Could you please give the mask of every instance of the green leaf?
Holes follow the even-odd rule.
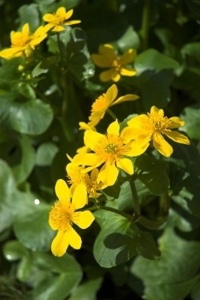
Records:
[[[14,224],[14,231],[16,236],[21,243],[26,247],[34,251],[38,250],[39,251],[44,251],[49,250],[51,241],[52,241],[54,234],[50,228],[48,224],[48,215],[51,207],[43,204],[39,204],[34,207],[31,212],[24,215],[20,215],[16,220]]]
[[[40,62],[40,63],[36,65],[32,72],[32,76],[33,78],[37,77],[42,74],[46,74],[48,71],[48,69],[42,68],[42,62]]]
[[[36,259],[35,263],[40,267],[48,270],[52,272],[60,273],[59,275],[49,276],[49,278],[45,278],[34,290],[34,300],[61,300],[65,299],[76,286],[80,282],[82,275],[81,269],[79,265],[73,257],[68,254],[62,257],[63,258],[58,258],[51,256],[47,254],[40,254],[36,254]]]
[[[40,18],[38,8],[39,7],[35,4],[33,3],[29,5],[24,5],[20,7],[18,11],[19,11],[20,20],[22,25],[23,25],[26,23],[28,23],[32,32],[36,30],[41,24],[40,22]]]
[[[12,223],[13,219],[13,215],[8,203],[8,199],[11,199],[13,195],[15,188],[15,182],[10,169],[6,163],[4,161],[0,160],[0,196],[1,194],[0,201],[0,232],[1,232],[8,228]]]
[[[167,163],[163,161],[159,161],[145,154],[137,158],[135,162],[135,171],[137,174],[137,178],[141,180],[152,193],[156,195],[160,195],[164,193],[168,190],[169,186],[169,179],[166,172],[167,164]]]
[[[80,300],[78,299],[85,300],[95,300],[96,298],[96,294],[99,289],[100,289],[102,282],[102,278],[98,278],[96,279],[87,281],[87,282],[80,285],[72,292],[72,297],[71,295],[70,300]]]
[[[37,150],[36,161],[36,165],[43,166],[49,166],[52,162],[54,158],[58,151],[58,147],[54,144],[49,142],[50,143],[44,143],[39,146]]]
[[[164,55],[160,53],[156,50],[152,49],[148,49],[140,54],[136,57],[135,66],[137,74],[137,76],[147,70],[150,71],[150,70],[158,72],[163,70],[170,69],[173,71],[175,71],[179,66],[178,62],[171,58]]]
[[[17,184],[19,184],[23,182],[30,174],[33,169],[35,162],[35,152],[28,137],[24,136],[21,137],[17,139],[15,138],[11,139],[13,140],[10,139],[4,143],[1,144],[0,151],[0,156],[12,167],[13,173],[14,176]]]
[[[115,213],[103,210],[100,210],[95,213],[96,220],[99,224],[101,226],[101,230],[95,242],[94,247],[94,256],[97,261],[101,267],[110,268],[126,262],[134,256],[139,254],[150,259],[156,259],[160,254],[151,235],[147,232],[141,230],[133,223],[132,223],[122,216]]]
[[[186,132],[190,138],[192,138],[200,140],[200,133],[199,128],[200,124],[200,120],[199,116],[200,112],[200,106],[198,105],[194,106],[187,107],[185,108],[182,115],[181,116],[181,120],[182,118],[185,122],[185,124],[183,128],[182,127],[182,131]]]
[[[37,99],[38,100],[32,100],[24,102],[14,102],[14,95],[9,94],[4,96],[2,94],[0,97],[0,104],[1,108],[0,115],[0,125],[6,128],[10,128],[14,130],[23,134],[38,135],[46,131],[52,121],[53,117],[53,113],[50,106],[48,104],[44,104],[41,100]]]
[[[3,252],[6,259],[10,261],[15,261],[20,259],[21,260],[18,266],[17,271],[17,279],[21,281],[25,281],[29,278],[32,265],[32,262],[31,257],[29,252],[22,244],[17,241],[9,241],[4,245]]]
[[[200,43],[198,42],[192,42],[194,43],[187,44],[183,47],[181,51],[184,57],[188,56],[193,58],[196,62],[200,63]]]
[[[4,63],[0,68],[0,79],[1,77],[0,86],[2,88],[10,88],[11,85],[13,88],[13,83],[14,83],[18,82],[20,75],[20,71],[19,73],[18,67],[20,64],[21,59],[19,58],[14,58],[12,59],[4,62]]]
[[[117,45],[119,49],[123,52],[131,48],[138,49],[140,45],[140,41],[139,37],[137,33],[132,26],[129,26],[123,35],[117,41]]]
[[[195,241],[189,241],[182,239],[175,234],[171,228],[168,228],[160,239],[159,242],[159,247],[162,254],[160,259],[156,261],[151,261],[141,257],[138,257],[133,264],[131,268],[131,273],[143,280],[145,287],[145,295],[147,299],[180,300],[184,299],[191,289],[197,279],[195,277],[198,272],[200,265],[200,243]]]

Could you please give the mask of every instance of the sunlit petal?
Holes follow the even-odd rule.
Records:
[[[54,22],[55,18],[56,17],[52,14],[48,14],[50,13],[46,14],[43,16],[43,20],[47,22]]]
[[[114,164],[112,165],[108,164],[104,164],[106,165],[100,170],[98,177],[98,181],[101,182],[102,182],[108,186],[112,186],[116,181],[119,173],[119,171]]]
[[[56,236],[52,242],[51,246],[51,250],[54,255],[59,257],[63,256],[66,252],[69,245],[69,241],[68,232],[58,231],[57,235]]]
[[[64,24],[69,26],[72,25],[79,24],[82,22],[79,20],[73,20],[65,22],[64,23]]]
[[[107,133],[110,135],[114,135],[119,136],[120,126],[117,120],[113,122],[109,125],[109,126],[107,130]]]
[[[83,207],[88,203],[87,194],[87,189],[85,184],[81,183],[79,184],[78,184],[74,191],[72,199],[72,203],[75,208],[75,209],[79,209]]]
[[[117,56],[113,47],[111,44],[105,44],[99,47],[99,53],[103,56],[104,56],[111,61],[111,62],[117,58]]]
[[[183,121],[178,117],[172,117],[168,119],[167,123],[167,127],[170,129],[178,128],[184,126],[185,122]]]
[[[121,76],[117,70],[113,69],[112,75],[111,79],[115,82],[118,82],[120,80]]]
[[[127,173],[131,175],[133,174],[133,165],[130,159],[126,158],[121,158],[121,159],[117,161],[117,167],[123,170]]]
[[[100,141],[104,139],[104,135],[101,134],[95,131],[91,130],[86,130],[84,136],[84,142],[86,146],[93,150],[97,147],[96,146],[100,143]]]
[[[59,200],[63,203],[69,202],[70,198],[71,194],[70,196],[70,189],[69,189],[67,184],[64,180],[60,179],[58,180],[57,181],[55,187],[55,192]]]
[[[74,212],[72,219],[73,224],[74,223],[82,229],[86,229],[87,228],[91,225],[95,218],[94,218],[93,214],[89,211],[85,211],[83,212]]]
[[[82,242],[81,238],[78,234],[73,228],[72,226],[68,232],[68,238],[69,244],[72,248],[76,249],[80,249],[82,244]]]

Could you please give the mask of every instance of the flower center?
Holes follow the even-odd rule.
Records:
[[[64,23],[65,21],[65,15],[61,14],[55,14],[55,18],[53,22],[55,25],[59,25]]]
[[[67,231],[72,222],[73,221],[71,221],[74,210],[71,204],[70,203],[65,205],[59,201],[56,201],[55,205],[53,206],[51,211],[50,213],[50,217],[51,223],[54,225],[52,226],[56,228],[59,230],[63,231]]]
[[[121,68],[121,63],[119,58],[115,59],[112,63],[112,67],[116,69],[118,72]]]
[[[12,42],[12,46],[15,47],[22,47],[29,43],[31,40],[31,36],[27,34],[20,32],[16,32],[13,36]]]
[[[152,128],[155,131],[162,132],[164,130],[168,129],[168,118],[166,117],[162,117],[157,114],[148,114]]]
[[[111,163],[109,164],[112,164],[116,162],[124,155],[126,155],[127,151],[129,150],[129,146],[124,144],[123,140],[121,137],[110,134],[99,142],[95,150],[95,151],[98,156],[102,161],[107,161]]]

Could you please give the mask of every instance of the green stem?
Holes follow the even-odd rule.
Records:
[[[161,218],[155,221],[150,220],[143,216],[139,216],[137,220],[135,221],[138,223],[144,226],[145,228],[153,230],[158,229],[161,225],[165,223],[166,219],[167,218]]]
[[[109,115],[114,119],[112,120],[116,120],[117,119],[116,115],[112,112],[112,110],[108,108],[107,111]]]
[[[62,43],[61,42],[59,33],[57,32],[56,34],[57,38],[57,42],[60,55],[61,60],[63,60],[62,49]]]
[[[134,218],[130,215],[119,210],[111,207],[105,206],[99,206],[98,209],[102,209],[108,211],[109,211],[122,216],[127,219],[131,222],[135,221],[134,220]],[[91,208],[90,210],[95,210],[95,208]],[[97,210],[97,207],[96,208]]]
[[[142,39],[142,47],[143,51],[148,48],[148,44],[149,28],[149,21],[150,13],[149,15],[150,9],[150,1],[152,0],[144,0],[144,4],[142,20],[142,25],[140,31],[140,32]]]
[[[129,180],[129,185],[130,183],[131,190],[133,201],[134,212],[134,216],[138,216],[137,217],[141,215],[140,206],[139,199],[136,188],[134,180],[131,177]]]

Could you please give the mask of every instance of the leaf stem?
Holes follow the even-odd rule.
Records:
[[[129,182],[130,186],[133,200],[134,213],[134,217],[135,216],[139,217],[141,214],[139,199],[135,184],[134,180],[131,178],[130,177]]]
[[[152,0],[144,0],[143,12],[142,19],[142,26],[141,24],[140,34],[142,38],[142,47],[143,51],[148,48],[148,44],[149,28],[150,6],[150,1]]]
[[[107,111],[109,115],[114,119],[112,120],[116,120],[117,119],[116,115],[112,112],[112,110],[108,108]]]

